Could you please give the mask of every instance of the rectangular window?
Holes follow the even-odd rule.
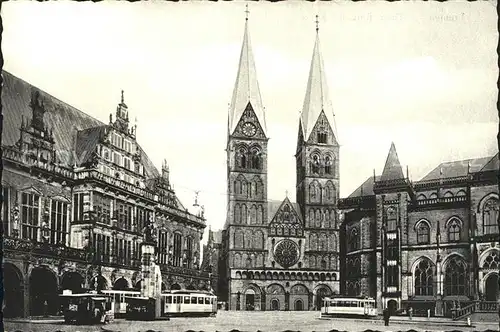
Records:
[[[50,227],[51,233],[50,238],[50,242],[54,244],[60,244],[65,245],[68,234],[68,204],[65,202],[53,200],[51,203],[51,220]]]
[[[193,242],[191,237],[187,237],[186,242],[187,259],[188,261],[187,265],[190,269],[191,267],[193,252]]]
[[[10,208],[10,191],[8,187],[6,187],[2,186],[2,222],[4,233],[6,236],[10,235],[9,228],[10,222],[9,218]]]
[[[73,220],[75,221],[79,221],[83,220],[84,204],[84,195],[83,193],[79,193],[74,195],[73,202]]]
[[[174,233],[174,240],[173,265],[176,266],[180,266],[181,264],[181,260],[182,252],[181,254],[182,248],[182,235],[178,233]]]
[[[37,241],[37,235],[39,226],[40,218],[39,203],[40,205],[40,196],[36,194],[22,193],[21,206],[21,220],[22,228],[21,237],[25,239],[33,240]]]

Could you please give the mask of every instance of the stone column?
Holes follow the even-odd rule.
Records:
[[[158,318],[161,313],[160,300],[161,286],[161,273],[158,266],[156,264],[154,259],[155,251],[155,247],[154,243],[148,242],[143,242],[141,245],[141,252],[142,256],[141,267],[142,276],[143,278],[140,291],[142,297],[152,298],[156,300],[155,311],[155,317]],[[159,293],[158,288],[160,288],[160,292]]]

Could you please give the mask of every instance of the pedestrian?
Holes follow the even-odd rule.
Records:
[[[383,315],[384,323],[385,326],[389,326],[389,311],[386,307],[383,311]]]
[[[412,321],[413,312],[413,308],[411,307],[409,307],[408,312],[410,321],[411,319]]]
[[[427,317],[429,320],[431,315],[431,311],[429,308],[427,311]]]

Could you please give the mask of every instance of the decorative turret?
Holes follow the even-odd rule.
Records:
[[[117,107],[116,112],[114,126],[119,130],[125,133],[130,134],[132,133],[129,129],[129,121],[128,106],[125,104],[124,99],[124,92],[122,89],[121,94],[121,100]],[[110,124],[112,121],[112,116],[110,113]]]
[[[164,159],[162,165],[162,180],[163,178],[168,185],[169,183],[169,167],[166,159]]]

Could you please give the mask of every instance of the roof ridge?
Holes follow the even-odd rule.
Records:
[[[42,92],[53,100],[68,106],[73,109],[86,116],[90,117],[95,120],[102,123],[102,125],[106,125],[106,123],[91,115],[62,100],[43,89],[42,89],[30,82],[13,74],[9,71],[2,69],[2,74],[6,73],[12,76],[16,79],[23,82],[24,83],[32,88],[34,88]]]

